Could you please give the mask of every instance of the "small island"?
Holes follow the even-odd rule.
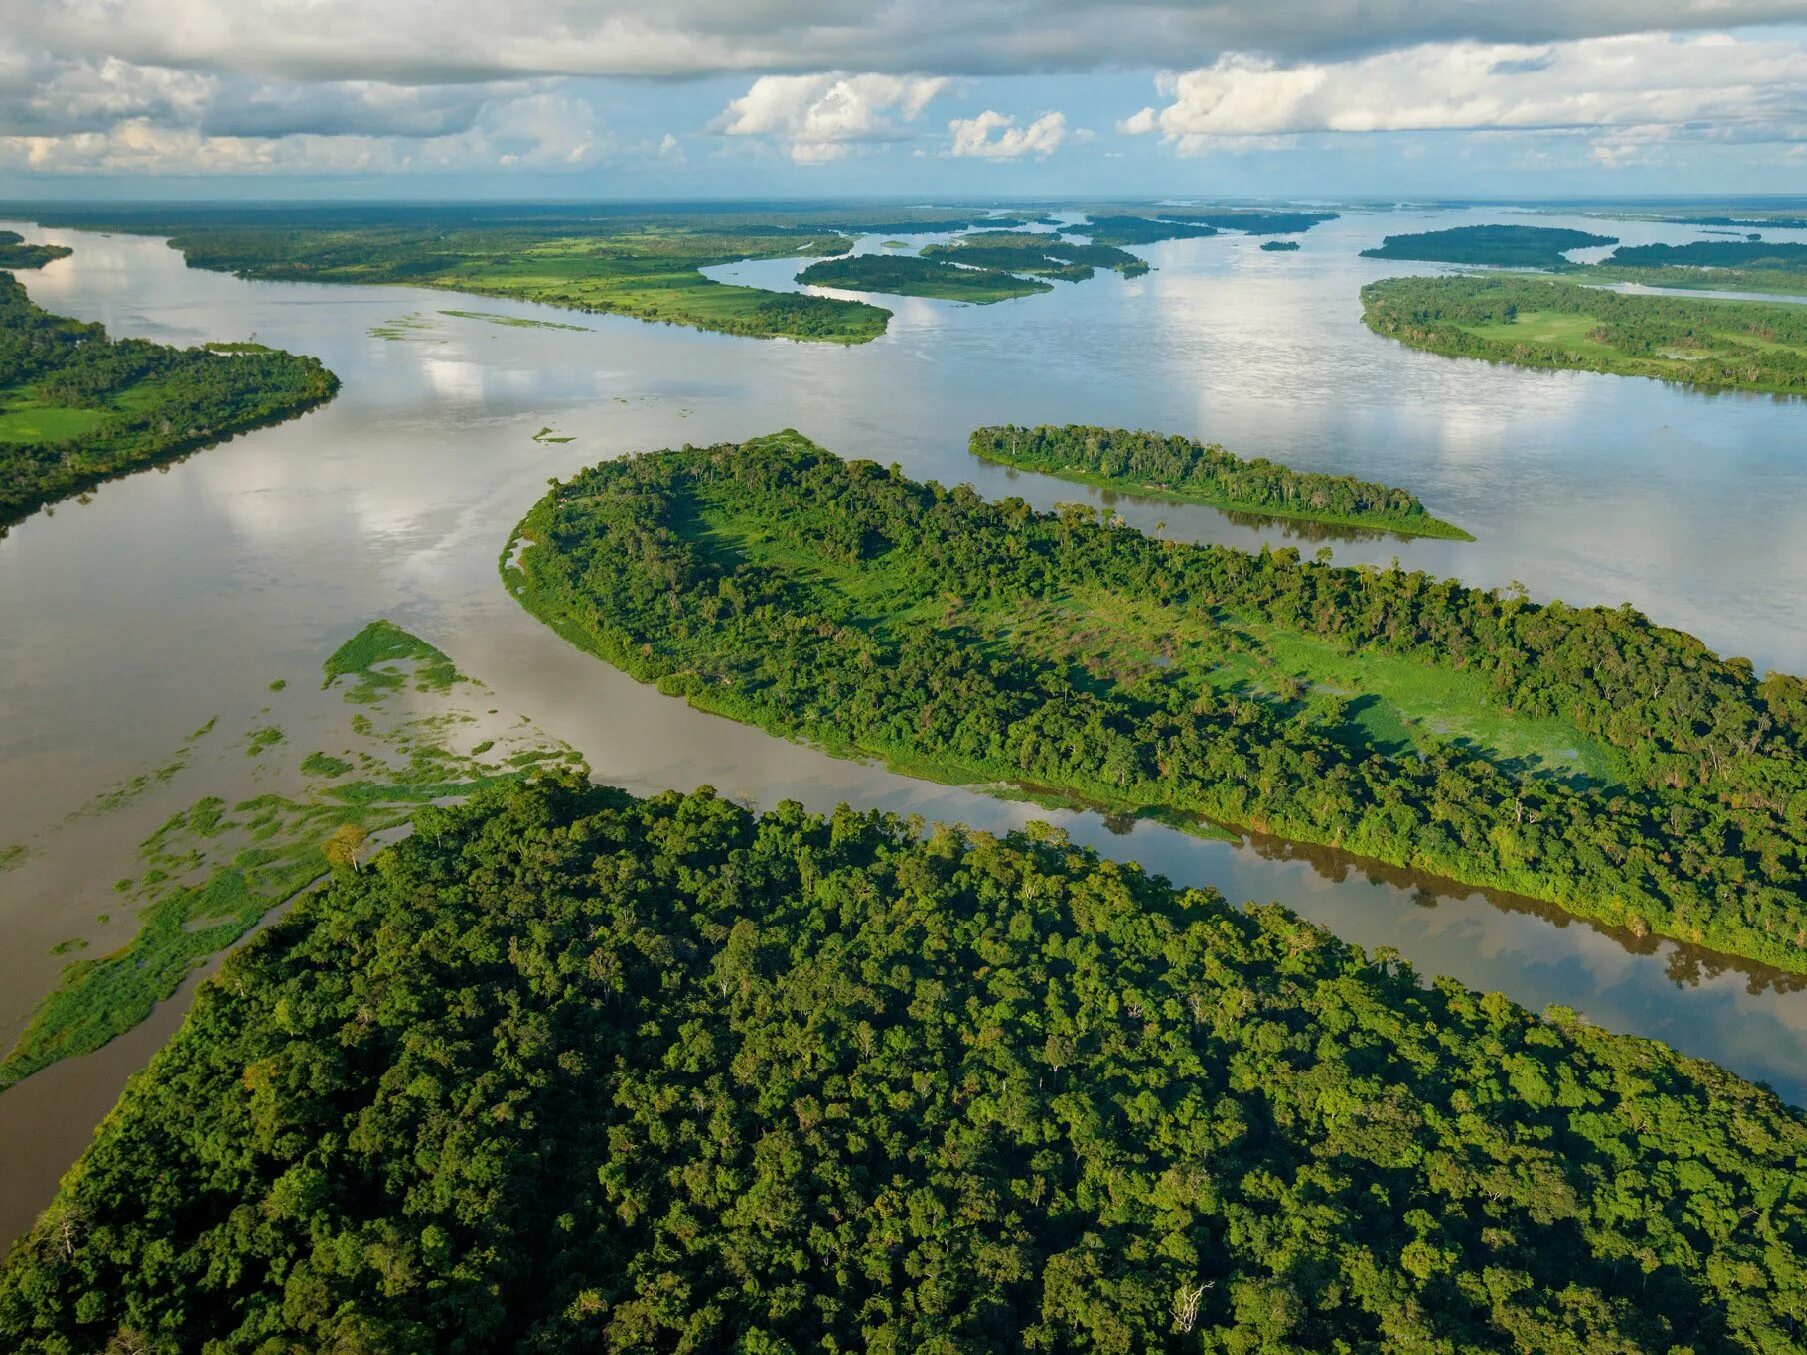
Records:
[[[1285,252],[1298,251],[1301,247],[1298,241],[1277,239],[1265,240],[1259,248],[1265,252]]]
[[[1548,269],[1573,266],[1566,256],[1569,250],[1616,245],[1616,238],[1573,229],[1518,225],[1473,225],[1420,233],[1388,235],[1380,246],[1362,251],[1362,258],[1397,259],[1504,267]]]
[[[339,380],[317,360],[247,343],[179,349],[139,340],[110,340],[103,327],[57,316],[36,306],[11,274],[0,274],[0,529],[47,504],[81,493],[106,479],[166,461],[249,430],[294,417],[332,398]]]
[[[924,258],[912,255],[864,254],[820,260],[801,270],[795,279],[802,284],[849,290],[986,304],[1052,291],[1050,283],[987,267],[963,267],[939,258]]]
[[[181,1030],[125,1091],[41,1218],[0,1268],[0,1346],[16,1355],[80,1352],[463,1352],[995,1352],[1784,1351],[1799,1321],[1800,1174],[1807,1125],[1769,1089],[1553,1006],[1545,1015],[1343,942],[1274,906],[1244,907],[1076,847],[1045,822],[1002,836],[843,806],[824,816],[785,800],[761,815],[707,789],[648,797],[549,776],[418,814],[414,833],[297,905],[205,981]]]
[[[1532,367],[1561,368],[1664,379],[1706,390],[1736,390],[1807,395],[1807,308],[1790,303],[1629,294],[1552,279],[1486,275],[1451,277],[1401,277],[1370,284],[1362,289],[1363,319],[1372,331],[1413,347],[1447,356],[1480,358]]]
[[[701,708],[849,756],[878,757],[903,773],[1015,794],[1033,793],[1187,826],[1228,825],[1534,898],[1641,936],[1656,933],[1807,973],[1807,723],[1807,681],[1753,670],[1627,608],[1575,608],[1402,570],[1309,563],[1291,548],[1251,552],[1151,538],[1078,503],[1044,514],[1017,498],[989,502],[970,487],[918,483],[873,462],[845,462],[790,431],[744,443],[686,448],[605,462],[556,485],[526,516],[503,551],[503,576],[516,600],[575,644]]]
[[[37,269],[50,262],[70,256],[73,251],[67,246],[44,244],[27,244],[18,232],[0,229],[0,270],[14,270]]]
[[[1119,491],[1271,516],[1393,532],[1402,535],[1473,541],[1469,532],[1429,515],[1418,498],[1408,491],[1340,475],[1300,472],[1266,459],[1243,459],[1216,444],[1176,435],[1079,425],[1024,427],[1009,425],[978,428],[970,435],[969,450],[980,459]]]

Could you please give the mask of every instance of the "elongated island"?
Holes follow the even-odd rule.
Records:
[[[415,835],[296,907],[205,984],[183,1029],[125,1093],[41,1220],[0,1267],[0,1346],[10,1352],[378,1351],[486,1355],[532,1352],[916,1350],[1122,1352],[1406,1350],[1786,1351],[1798,1335],[1807,1225],[1799,1197],[1807,1124],[1768,1091],[1651,1042],[1602,1032],[1561,1008],[1544,1017],[1348,946],[1272,907],[1246,910],[1072,848],[1044,824],[1002,839],[843,807],[827,818],[783,802],[761,817],[708,791],[651,798],[551,779],[419,813]]]
[[[109,340],[103,327],[57,316],[36,306],[12,274],[0,272],[0,530],[43,506],[77,494],[109,478],[154,465],[255,428],[289,419],[333,398],[339,380],[316,359],[246,343],[182,349],[137,340]]]
[[[1452,277],[1398,277],[1366,285],[1362,291],[1363,319],[1372,331],[1412,347],[1447,356],[1479,358],[1525,366],[1568,369],[1657,378],[1702,389],[1807,395],[1807,308],[1794,303],[1628,294],[1546,278],[1499,275]]]
[[[1170,543],[1106,523],[1080,504],[1051,515],[833,456],[793,431],[734,445],[686,448],[601,464],[554,488],[521,522],[504,576],[518,600],[576,644],[700,707],[849,754],[880,756],[904,772],[968,784],[1042,787],[1135,812],[1240,826],[1466,882],[1514,891],[1641,934],[1654,932],[1807,972],[1807,683],[1729,659],[1630,610],[1542,605],[1418,573],[1304,563],[1295,552]]]
[[[1005,425],[981,427],[970,435],[969,450],[980,459],[1119,491],[1278,517],[1389,531],[1402,535],[1474,540],[1466,530],[1431,516],[1417,497],[1408,491],[1347,476],[1301,472],[1265,459],[1244,459],[1215,444],[1183,436],[1081,425],[1021,427]]]

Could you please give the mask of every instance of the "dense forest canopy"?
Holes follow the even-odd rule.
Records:
[[[1728,268],[1807,271],[1807,243],[1727,241],[1694,241],[1679,245],[1655,244],[1619,247],[1604,262],[1607,266]]]
[[[988,303],[1051,291],[1050,283],[991,268],[962,267],[939,258],[924,258],[912,255],[866,254],[820,260],[799,271],[795,280],[805,284],[891,294]]]
[[[1569,265],[1568,250],[1617,244],[1616,238],[1573,229],[1518,225],[1472,225],[1420,233],[1388,235],[1380,246],[1362,251],[1363,257],[1490,265],[1498,267],[1555,268]]]
[[[982,459],[1114,488],[1168,495],[1245,511],[1356,525],[1423,535],[1468,538],[1466,533],[1431,516],[1417,497],[1408,491],[1347,476],[1297,471],[1264,458],[1244,459],[1215,444],[1177,435],[1080,425],[1023,427],[1010,425],[979,428],[970,437],[969,450]]]
[[[1625,294],[1548,279],[1501,277],[1390,278],[1363,288],[1364,321],[1378,333],[1436,353],[1542,366],[1657,377],[1709,389],[1733,388],[1807,394],[1807,313],[1791,304]]]
[[[949,780],[1036,786],[1184,819],[1196,815],[1538,898],[1639,932],[1655,931],[1802,971],[1807,959],[1807,682],[1752,670],[1630,610],[1541,605],[1417,573],[1303,563],[1294,552],[1183,545],[1110,525],[1078,504],[1049,515],[833,456],[792,432],[741,444],[667,452],[601,464],[556,487],[522,522],[520,564],[504,570],[521,602],[583,647],[712,711]],[[1510,750],[1540,738],[1598,750],[1594,771],[1568,776]],[[1425,689],[1466,692],[1455,705],[1423,706]],[[1459,718],[1471,733],[1437,734]]]
[[[176,1037],[131,1085],[41,1221],[0,1268],[0,1339],[16,1354],[229,1352],[906,1351],[1266,1352],[1379,1350],[1783,1352],[1807,1338],[1807,1125],[1768,1092],[1650,1042],[1602,1033],[1561,1010],[1545,1018],[1347,946],[1273,908],[1245,910],[1071,848],[1045,826],[1001,839],[843,808],[823,818],[785,802],[761,818],[707,791],[649,799],[544,781],[421,815],[414,836],[312,898],[226,963]]]
[[[38,308],[11,274],[0,274],[0,526],[112,477],[224,439],[236,433],[291,417],[333,397],[339,381],[315,359],[250,345],[228,352],[175,348],[138,340],[108,340],[104,328],[55,315]]]

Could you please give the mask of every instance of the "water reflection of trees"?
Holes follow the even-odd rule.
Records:
[[[1554,905],[1505,891],[1462,884],[1357,857],[1337,849],[1288,841],[1253,832],[1244,832],[1242,842],[1265,860],[1282,863],[1303,862],[1332,883],[1344,884],[1356,876],[1406,892],[1417,905],[1431,910],[1444,902],[1480,897],[1502,912],[1533,916],[1556,928],[1584,927],[1613,941],[1630,954],[1651,958],[1667,951],[1665,975],[1678,987],[1694,987],[1732,972],[1744,977],[1748,994],[1807,992],[1807,974],[1797,974],[1653,934],[1639,935],[1624,928],[1567,913]]]

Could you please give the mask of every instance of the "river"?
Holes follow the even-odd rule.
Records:
[[[154,766],[209,718],[239,726],[281,701],[285,721],[318,717],[320,660],[365,621],[383,615],[427,638],[488,684],[504,717],[521,712],[582,751],[599,778],[641,791],[706,784],[761,805],[788,796],[823,810],[843,799],[996,829],[1050,817],[1087,845],[1236,899],[1277,900],[1345,937],[1538,1008],[1562,1002],[1604,1027],[1651,1036],[1807,1099],[1807,991],[1765,970],[1605,931],[1522,902],[1266,844],[1218,842],[916,782],[692,711],[565,645],[507,598],[495,570],[507,532],[550,477],[623,452],[797,427],[831,449],[1047,506],[1098,492],[972,461],[965,437],[978,423],[1079,421],[1189,432],[1305,469],[1350,473],[1407,487],[1478,541],[1331,540],[1337,560],[1401,563],[1578,603],[1630,603],[1762,666],[1807,671],[1807,469],[1799,401],[1691,393],[1648,380],[1503,367],[1412,352],[1364,330],[1357,295],[1363,281],[1423,267],[1356,257],[1384,234],[1499,218],[1499,212],[1356,212],[1309,232],[1297,253],[1267,253],[1237,236],[1139,249],[1156,267],[987,308],[883,297],[897,315],[887,336],[860,348],[764,342],[423,290],[250,282],[190,269],[160,240],[9,226],[76,251],[23,280],[37,303],[129,335],[176,343],[248,338],[321,357],[345,382],[324,410],[122,481],[16,526],[0,546],[0,845],[28,845],[25,862],[0,875],[0,1039],[12,1038],[65,963],[50,947],[76,936],[103,950],[129,937],[133,918],[109,911],[138,841],[194,791],[160,786],[114,814],[71,814],[101,790]],[[127,1038],[0,1093],[0,1242],[29,1224],[125,1079],[180,1017],[179,1001]],[[1235,521],[1207,507],[1115,500],[1131,523],[1186,539],[1300,544],[1284,528]],[[247,758],[227,750],[197,769],[229,797],[254,788]],[[1688,228],[1550,217],[1637,241],[1693,238]],[[448,308],[583,325],[584,331],[520,328],[439,315]],[[795,265],[765,261],[716,271],[782,285]],[[546,425],[571,442],[534,441]]]

